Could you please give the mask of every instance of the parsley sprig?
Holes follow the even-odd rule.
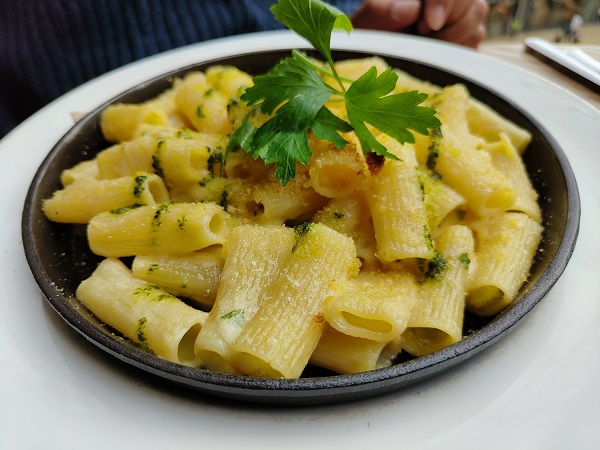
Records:
[[[308,41],[321,55],[326,62],[329,70],[315,64],[301,52],[294,50],[290,57],[283,59],[268,72],[253,78],[254,83],[241,97],[252,109],[231,137],[225,155],[239,147],[256,159],[261,158],[267,164],[275,163],[275,175],[284,187],[295,176],[297,162],[307,165],[312,154],[308,146],[307,132],[311,130],[317,138],[331,141],[340,150],[347,142],[340,133],[354,131],[365,154],[371,152],[390,158],[396,159],[371,133],[367,124],[388,135],[402,144],[416,142],[410,130],[426,135],[432,129],[439,127],[440,123],[433,109],[420,106],[427,98],[426,94],[415,91],[398,94],[391,94],[395,87],[398,77],[390,67],[378,76],[374,66],[346,88],[334,65],[330,42],[333,30],[343,30],[349,34],[353,28],[351,21],[344,13],[332,6],[319,0],[279,0],[271,9],[276,19]],[[346,104],[347,121],[335,116],[325,105],[329,100],[338,99]],[[252,117],[257,111],[270,117],[263,125],[255,126],[252,122]],[[332,86],[324,81],[324,76],[335,80]]]

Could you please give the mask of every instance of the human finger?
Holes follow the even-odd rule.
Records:
[[[353,15],[351,20],[356,28],[375,29],[385,31],[402,31],[416,24],[421,14],[422,4],[420,0],[364,0]]]

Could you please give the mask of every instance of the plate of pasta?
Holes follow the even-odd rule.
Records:
[[[431,64],[383,52],[376,54],[339,48],[332,52],[340,78],[350,83],[372,68],[379,74],[394,73],[394,94],[425,93],[422,105],[432,108],[441,123],[403,143],[375,129],[372,135],[392,156],[363,151],[366,144],[353,130],[340,130],[341,144],[325,139],[314,121],[305,138],[312,157],[306,164],[293,161],[294,175],[281,182],[282,161],[242,151],[246,138],[234,141],[235,132],[253,122],[248,135],[255,133],[274,116],[253,109],[243,96],[260,76],[283,60],[295,49],[277,49],[209,58],[156,77],[108,100],[75,124],[50,152],[31,183],[23,214],[22,230],[27,259],[35,278],[51,305],[70,326],[116,358],[173,383],[216,395],[255,402],[290,404],[325,403],[365,398],[398,389],[451,368],[501,339],[548,293],[565,268],[575,245],[579,221],[579,202],[576,183],[566,157],[549,132],[529,114],[486,86]],[[347,120],[349,111],[330,101],[331,116]],[[306,48],[307,58],[319,59]]]

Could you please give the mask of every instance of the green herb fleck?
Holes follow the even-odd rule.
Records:
[[[463,253],[458,256],[458,260],[464,265],[465,269],[467,269],[469,268],[470,260],[467,253]]]
[[[161,161],[160,155],[164,146],[166,145],[166,141],[164,139],[160,139],[157,144],[156,150],[152,156],[152,166],[156,174],[162,178],[164,178],[164,172],[161,166]]]
[[[169,209],[173,204],[173,202],[167,202],[158,206],[155,212],[152,222],[152,226],[154,227],[158,227],[161,225],[162,217]]]
[[[189,131],[190,130],[179,130],[177,133],[177,138],[183,139],[186,140],[192,140],[193,138]]]
[[[205,118],[205,114],[204,112],[203,105],[199,105],[197,108],[196,112],[196,116],[199,118]]]
[[[431,234],[427,225],[423,225],[423,230],[425,242],[428,248],[428,249],[433,250],[434,248],[433,240]]]
[[[111,214],[120,215],[118,214],[123,214],[129,211],[130,211],[146,205],[139,203],[137,203],[132,205],[124,207],[114,209],[109,211]]]
[[[215,169],[215,165],[217,164],[221,164],[221,167],[224,160],[224,154],[217,150],[212,150],[207,161],[208,169],[209,173],[213,174]]]
[[[227,319],[235,319],[235,323],[240,326],[242,326],[244,321],[244,316],[245,312],[243,308],[239,308],[241,309],[236,309],[229,312],[220,316],[220,319],[226,320]]]
[[[179,229],[183,231],[185,229],[187,221],[188,220],[186,214],[182,213],[177,217],[177,221]]]
[[[220,198],[219,204],[227,213],[228,209],[228,195],[229,195],[227,190],[223,190]]]
[[[143,317],[139,319],[137,329],[137,337],[139,341],[143,344],[147,339],[146,335],[145,334],[145,330],[147,321],[147,317]]]
[[[134,197],[138,198],[141,196],[145,189],[144,185],[148,177],[144,175],[140,175],[135,177]]]
[[[153,275],[160,267],[160,265],[155,263],[153,264],[152,264],[148,267],[147,272],[148,275]]]
[[[440,279],[447,266],[447,260],[440,252],[436,252],[434,256],[428,263],[427,270],[424,275],[426,279]]]
[[[333,214],[334,218],[339,220],[344,218],[345,214],[343,212],[335,211]]]

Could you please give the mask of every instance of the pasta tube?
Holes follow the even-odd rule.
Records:
[[[468,279],[468,266],[473,253],[474,245],[472,233],[468,227],[461,225],[453,225],[441,231],[436,243],[436,247],[439,251],[435,270],[427,274],[427,278],[421,285],[420,299],[412,310],[407,329],[402,335],[402,347],[411,354],[415,356],[422,356],[433,352],[457,342],[462,339],[462,332],[465,303],[465,292]]]
[[[400,348],[392,355],[387,351],[388,347],[388,343],[384,342],[380,342],[348,335],[338,331],[327,324],[326,324],[319,342],[312,355],[309,362],[316,366],[325,368],[341,374],[348,374],[364,372],[388,366],[391,364],[391,356],[395,356],[399,352]]]
[[[131,269],[135,277],[153,284],[177,296],[185,297],[197,303],[201,308],[210,309],[214,303],[221,278],[224,261],[220,247],[217,246],[194,252],[174,255],[139,255],[134,258]]]
[[[516,197],[516,192],[502,173],[493,165],[489,154],[480,150],[484,145],[484,141],[471,134],[466,123],[466,110],[468,106],[468,94],[464,86],[456,85],[445,89],[438,97],[437,109],[442,123],[440,134],[434,134],[429,151],[428,164],[429,168],[441,175],[443,181],[452,187],[467,200],[469,207],[482,217],[490,216],[509,209],[514,204]]]
[[[423,195],[417,175],[416,168],[417,164],[414,152],[411,146],[402,146],[390,138],[382,138],[382,142],[390,152],[394,153],[400,160],[387,160],[379,172],[373,175],[366,194],[370,207],[377,245],[377,257],[382,261],[391,262],[414,258],[429,259],[433,256],[433,249],[431,243],[425,207],[423,201]]]
[[[91,276],[80,284],[76,292],[77,298],[100,320],[117,330],[146,350],[169,361],[191,366],[197,366],[199,361],[194,352],[194,341],[208,313],[194,309],[167,292],[134,277],[120,260],[113,258],[104,259]]]
[[[194,251],[217,244],[223,244],[229,231],[228,221],[229,215],[218,205],[211,203],[164,203],[157,206],[142,206],[110,211],[99,214],[90,221],[87,228],[88,241],[92,252],[99,255],[120,257],[149,254],[176,254]]]
[[[501,133],[498,141],[487,145],[486,150],[491,156],[494,165],[507,179],[512,185],[516,192],[516,200],[509,210],[524,212],[536,222],[541,223],[542,217],[541,210],[538,203],[538,194],[534,189],[528,175],[526,168],[520,155],[506,134]]]
[[[411,274],[404,272],[371,272],[361,271],[357,277],[349,281],[344,291],[337,295],[331,297],[326,303],[324,309],[324,317],[332,327],[345,334],[380,342],[388,342],[398,337],[405,331],[413,306],[417,300],[417,285],[416,280]]]
[[[472,225],[475,233],[477,244],[477,249],[475,256],[476,265],[468,285],[467,308],[474,313],[482,315],[492,315],[498,313],[512,301],[527,278],[541,239],[542,226],[522,213],[511,212],[488,218],[482,219]]]
[[[241,334],[260,306],[266,291],[275,281],[283,265],[291,253],[295,240],[295,235],[292,229],[281,226],[266,227],[251,225],[242,225],[233,229],[227,241],[226,250],[227,254],[222,279],[214,306],[210,312],[206,323],[196,340],[195,351],[202,360],[204,366],[212,370],[228,373],[236,373],[230,362],[230,348]]]
[[[339,232],[347,235],[353,238],[357,249],[357,255],[362,262],[361,269],[372,269],[380,266],[379,261],[376,257],[376,244],[372,221],[369,208],[365,198],[361,191],[356,191],[351,195],[341,198],[336,198],[329,201],[327,205],[316,213],[314,217],[315,222],[322,223]]]
[[[232,126],[229,120],[228,115],[227,107],[229,100],[218,90],[208,84],[205,74],[200,72],[192,72],[185,77],[176,87],[175,102],[178,110],[181,111],[194,128],[202,133],[226,135],[232,133]]]
[[[152,206],[169,201],[169,193],[161,178],[156,175],[143,173],[137,175],[108,180],[84,179],[73,182],[62,189],[54,192],[52,197],[44,201],[43,206],[44,212],[49,219],[56,222],[86,224],[95,216],[106,211],[129,207],[133,205],[148,205]]]
[[[106,108],[101,115],[100,124],[101,130],[106,140],[115,143],[129,141],[133,139],[144,125],[157,126],[163,127],[169,125],[169,119],[167,113],[162,109],[156,105],[149,102],[141,104],[124,104],[120,103],[111,105]]]
[[[300,376],[319,340],[325,323],[322,314],[323,302],[348,281],[348,276],[353,276],[358,269],[358,263],[353,240],[321,224],[306,224],[299,228],[299,237],[290,256],[282,268],[280,275],[268,291],[259,309],[247,325],[244,332],[232,347],[231,359],[234,366],[242,373],[254,376],[270,378],[294,378]]]
[[[99,176],[99,172],[96,159],[91,160],[83,161],[70,168],[63,170],[61,174],[61,183],[64,187],[76,181],[84,179],[97,179]]]

